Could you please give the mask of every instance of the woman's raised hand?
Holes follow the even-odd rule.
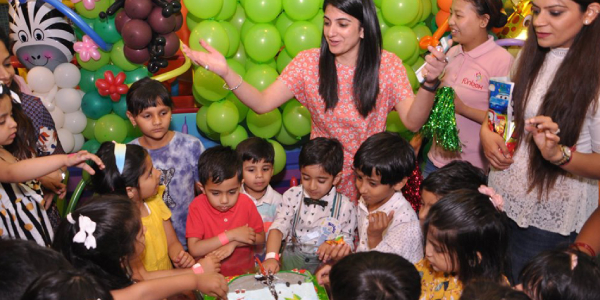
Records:
[[[563,156],[561,148],[559,144],[560,140],[558,134],[560,131],[558,124],[554,122],[549,116],[536,116],[525,121],[525,130],[531,133],[534,141],[544,158],[545,159],[551,162],[559,161]]]
[[[196,64],[222,77],[226,76],[229,69],[225,58],[222,54],[212,47],[205,41],[201,39],[200,43],[203,48],[207,50],[207,52],[197,51],[193,50],[186,45],[182,45],[182,50],[184,54],[188,57]]]
[[[429,46],[427,51],[430,51],[430,54],[426,55],[425,60],[427,64],[424,69],[423,74],[426,74],[425,78],[426,82],[433,83],[437,81],[440,75],[442,75],[447,64],[448,64],[448,60],[444,52],[438,51],[435,47]],[[448,48],[452,46],[452,42],[450,39]]]

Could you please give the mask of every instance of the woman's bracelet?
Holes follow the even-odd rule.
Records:
[[[593,248],[589,245],[585,243],[581,242],[575,242],[570,246],[578,250],[580,248],[585,249],[592,257],[596,257],[596,253]]]
[[[228,83],[224,83],[223,88],[227,90],[233,91],[237,89],[242,85],[243,81],[243,80],[242,76],[238,74],[239,78],[240,76],[240,80],[239,84],[232,88],[229,88],[227,84]]]

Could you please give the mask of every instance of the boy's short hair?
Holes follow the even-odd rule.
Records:
[[[462,294],[460,300],[531,300],[525,293],[518,291],[514,289],[509,286],[505,286],[495,282],[485,281],[481,281],[477,280],[479,281],[474,281],[466,285]]]
[[[250,137],[237,145],[236,150],[242,161],[242,162],[249,161],[256,163],[262,160],[266,163],[273,164],[275,155],[274,148],[272,144],[265,139],[258,137]]]
[[[12,300],[21,298],[30,284],[41,276],[49,272],[55,272],[64,269],[72,270],[73,268],[70,263],[58,252],[48,248],[39,245],[32,241],[20,240],[6,240],[0,239],[0,300]]]
[[[217,145],[206,150],[199,156],[198,167],[199,180],[202,185],[206,185],[210,178],[214,184],[218,184],[226,180],[237,176],[238,181],[242,181],[242,162],[235,150],[227,146]]]
[[[342,145],[336,138],[330,138],[319,137],[309,141],[303,146],[299,156],[299,164],[300,168],[313,165],[320,165],[330,175],[335,176],[342,171],[344,158]]]
[[[381,177],[380,184],[394,185],[400,182],[405,178],[410,176],[415,168],[415,157],[414,150],[410,144],[397,133],[386,132],[382,132],[371,136],[360,146],[354,157],[354,169],[359,170],[368,176],[371,176],[373,170]]]
[[[173,104],[170,93],[164,85],[158,81],[146,77],[132,84],[126,96],[127,109],[133,116],[137,116],[139,114],[145,109],[151,107],[156,107],[158,103],[157,99],[160,99],[163,105],[173,108]]]
[[[426,190],[438,196],[444,196],[458,189],[466,189],[477,190],[481,185],[485,185],[487,182],[487,178],[483,170],[472,165],[470,162],[457,160],[451,162],[445,166],[429,174],[429,176],[424,179],[421,186],[422,190]]]

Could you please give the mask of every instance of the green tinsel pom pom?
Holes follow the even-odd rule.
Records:
[[[434,105],[427,121],[420,131],[423,136],[429,138],[433,138],[437,146],[439,146],[448,151],[461,151],[461,143],[458,134],[458,130],[456,125],[455,108],[454,102],[455,92],[451,87],[442,87],[437,91],[434,102]]]

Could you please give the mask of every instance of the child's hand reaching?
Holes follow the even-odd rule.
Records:
[[[209,254],[210,255],[212,255],[220,261],[225,259],[231,255],[235,249],[237,245],[231,242],[227,244],[220,247]]]
[[[64,164],[66,167],[74,166],[78,167],[86,171],[91,175],[95,175],[95,171],[85,162],[90,159],[98,165],[100,169],[104,169],[104,165],[102,161],[97,156],[86,151],[83,150],[76,153],[72,153],[66,156]]]
[[[263,261],[263,266],[267,274],[272,274],[277,273],[280,269],[279,263],[276,259],[272,258],[270,258]]]
[[[216,273],[204,273],[202,274],[196,275],[197,290],[200,290],[203,294],[215,297],[219,299],[227,299],[228,286],[223,275]]]
[[[171,259],[171,260],[173,264],[176,268],[190,268],[194,265],[195,261],[193,257],[187,252],[183,250],[181,250],[177,256],[178,257],[172,258]]]
[[[220,267],[221,265],[220,260],[216,255],[211,253],[207,255],[203,258],[198,260],[205,272],[212,272],[219,273],[220,271]]]
[[[215,49],[209,45],[206,41],[200,39],[200,43],[203,48],[207,50],[207,52],[196,51],[191,49],[186,45],[182,45],[182,49],[184,54],[188,57],[196,64],[206,69],[211,71],[220,76],[223,77],[227,75],[229,69],[224,56]]]
[[[391,223],[393,219],[394,211],[391,211],[388,215],[383,212],[378,212],[368,215],[369,220],[369,224],[367,230],[367,234],[369,238],[373,237],[381,239],[384,231]]]
[[[238,242],[251,245],[255,243],[256,238],[256,234],[253,228],[248,226],[249,225],[245,225],[234,229],[227,232],[227,236],[229,237],[230,241],[238,241]]]

